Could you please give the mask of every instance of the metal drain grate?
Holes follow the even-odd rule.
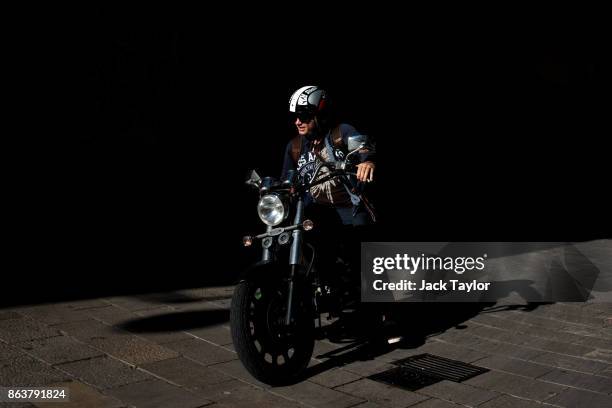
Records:
[[[422,354],[397,361],[393,363],[413,373],[456,382],[461,382],[473,377],[489,371],[490,370],[480,367],[474,365],[437,356],[429,354]]]
[[[400,366],[380,373],[375,374],[368,377],[369,379],[405,389],[410,391],[414,391],[435,383],[441,381],[440,379],[414,372],[415,371],[407,369],[404,367]]]

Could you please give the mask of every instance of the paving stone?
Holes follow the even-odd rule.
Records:
[[[495,355],[477,361],[472,363],[480,367],[502,371],[533,378],[537,378],[554,369],[553,367],[529,362],[522,360],[514,359],[499,355]]]
[[[29,356],[24,355],[1,361],[0,362],[0,386],[7,387],[34,387],[43,386],[54,383],[69,380],[69,376],[54,368]]]
[[[102,394],[94,388],[77,381],[71,381],[62,383],[52,384],[51,387],[59,387],[68,388],[69,392],[69,401],[55,402],[45,402],[35,403],[34,406],[42,408],[121,408],[126,407],[126,404],[112,397]]]
[[[539,338],[559,341],[565,343],[578,343],[584,340],[586,338],[582,335],[568,332],[560,332],[562,333],[561,337],[559,331],[555,331],[545,328],[531,326],[528,330],[521,331],[520,333],[524,333],[529,335],[533,337],[537,337]]]
[[[407,349],[397,348],[387,353],[377,357],[377,359],[388,362],[392,364],[400,360],[417,355],[425,353],[419,348],[415,348]],[[473,350],[463,348],[468,352]]]
[[[0,361],[7,359],[10,359],[15,357],[20,356],[25,354],[19,348],[0,342]]]
[[[177,304],[172,305],[177,311],[186,312],[194,312],[217,311],[224,311],[228,310],[228,307],[214,303],[205,301],[194,301],[192,302],[188,302]]]
[[[42,324],[26,318],[21,318],[17,319],[12,319],[0,320],[0,339],[8,343],[16,343],[24,341],[51,337],[60,335],[60,333],[55,329],[50,328]]]
[[[154,317],[171,315],[177,313],[176,309],[168,306],[164,306],[153,309],[138,311],[130,318],[122,322],[124,329],[133,333],[150,341],[161,344],[175,341],[191,339],[192,337],[180,329],[174,329],[163,327],[157,327],[151,325],[145,329],[139,329],[131,327],[130,323],[146,321],[147,318],[154,318]]]
[[[151,309],[141,310],[133,312],[136,316],[143,317],[149,317],[162,316],[174,313],[176,313],[177,309],[171,306],[165,305],[159,305],[156,307]]]
[[[183,357],[170,359],[143,365],[142,368],[156,375],[164,378],[174,383],[193,389],[199,388],[204,389],[212,386],[216,386],[220,383],[233,380],[233,377],[226,375],[219,371],[213,370]]]
[[[605,377],[592,375],[559,369],[555,369],[539,378],[540,381],[545,381],[570,386],[576,388],[581,388],[590,391],[605,393],[612,392],[612,379]]]
[[[595,312],[596,313],[605,313],[609,315],[612,314],[612,303],[589,303],[582,307],[586,310],[591,310]]]
[[[612,365],[608,365],[607,367],[600,371],[596,373],[598,375],[607,377],[612,378]]]
[[[165,342],[164,346],[177,352],[182,355],[187,356],[205,365],[209,365],[238,359],[236,354],[221,347],[211,344],[199,339],[192,338],[192,339],[166,343]]]
[[[53,326],[54,328],[59,330],[68,335],[76,338],[87,343],[92,339],[101,339],[118,335],[126,334],[127,333],[116,328],[92,319],[88,320],[61,324]]]
[[[112,305],[108,305],[105,307],[85,310],[84,312],[94,319],[101,321],[109,325],[114,326],[127,323],[139,317],[133,312],[128,311]]]
[[[102,390],[127,384],[146,380],[151,378],[151,376],[129,365],[107,357],[102,357],[62,364],[56,367],[87,383],[92,385]]]
[[[422,388],[418,390],[418,393],[464,405],[471,406],[477,406],[498,396],[499,394],[491,391],[475,388],[469,385],[444,380]]]
[[[235,286],[224,286],[210,287],[206,287],[202,289],[202,294],[203,298],[209,299],[224,298],[231,298],[233,294]],[[197,293],[199,292],[195,292],[194,295]]]
[[[368,379],[363,379],[335,388],[336,390],[358,397],[362,398],[387,407],[396,408],[401,408],[416,404],[417,402],[429,399],[426,396],[415,393],[394,387]]]
[[[471,335],[464,331],[460,330],[450,330],[432,338],[433,339],[446,342],[447,343],[468,348],[478,348],[479,346],[484,340],[480,338]]]
[[[153,293],[145,296],[148,298],[155,299],[160,303],[173,305],[194,301],[198,301],[206,299],[204,295],[207,288],[193,288],[191,289],[183,289],[169,292],[165,292]]]
[[[143,297],[131,296],[124,296],[122,297],[117,297],[105,298],[104,300],[110,304],[129,311],[137,311],[141,310],[152,309],[160,307],[160,303],[156,301],[147,299]]]
[[[503,341],[515,344],[522,344],[525,340],[526,335],[533,336],[538,336],[537,329],[533,330],[534,326],[526,324],[498,318],[488,318],[495,321],[485,325],[479,322],[470,333],[470,334],[491,340],[498,341]],[[493,323],[497,326],[492,326]]]
[[[518,312],[514,311],[506,318],[511,320],[515,322],[520,322],[530,324],[536,326],[542,327],[557,331],[561,330],[567,326],[567,323],[553,320],[546,318],[534,316],[529,314],[529,312]]]
[[[87,309],[100,308],[109,306],[109,303],[104,301],[103,299],[90,299],[86,300],[79,300],[62,303],[67,307],[76,310],[83,310]]]
[[[92,346],[101,350],[115,357],[133,364],[137,365],[178,357],[178,353],[172,349],[129,335],[120,335],[102,338],[92,338],[89,342]]]
[[[252,376],[244,367],[241,362],[237,359],[231,361],[223,363],[213,365],[209,366],[212,370],[216,370],[235,378],[239,379],[243,381],[256,386],[263,389],[268,389],[272,387],[255,379]]]
[[[361,376],[343,369],[335,368],[330,369],[308,378],[308,381],[331,388],[334,388],[357,380],[363,377]]]
[[[587,337],[602,339],[612,341],[612,333],[609,329],[603,328],[596,328],[580,326],[567,326],[560,330],[560,334],[570,333]]]
[[[233,294],[234,286],[229,286],[225,288],[209,287],[185,289],[169,292],[154,293],[141,296],[142,298],[156,301],[160,303],[174,306],[192,302],[215,301],[221,299],[231,299]]]
[[[475,322],[480,324],[494,327],[501,328],[508,330],[515,330],[525,325],[524,324],[506,319],[496,317],[494,313],[490,313],[486,314],[480,314],[475,316],[469,320],[469,323]]]
[[[295,401],[287,399],[287,398],[239,381],[221,383],[216,390],[212,390],[205,397],[217,403],[212,407],[253,408],[268,408],[272,407],[289,408],[305,407]]]
[[[183,408],[197,408],[212,404],[212,402],[200,396],[183,389],[159,380],[152,380],[130,384],[108,390],[107,393],[112,396],[139,408],[145,408],[149,407],[154,408],[162,407]]]
[[[464,384],[466,384],[503,393],[510,394],[523,398],[541,401],[543,401],[559,393],[567,387],[540,381],[495,371],[491,371],[464,381]]]
[[[588,313],[594,316],[603,312],[602,310],[595,308],[591,308],[587,306],[594,305],[594,303],[582,302],[557,302],[550,306],[562,309],[566,309],[570,312],[581,313]]]
[[[587,337],[581,336],[582,338],[575,342],[578,344],[599,349],[612,350],[612,339],[607,339],[592,337],[591,336]]]
[[[539,349],[544,351],[575,356],[585,356],[596,350],[590,347],[567,343],[546,339],[538,339],[534,338],[525,343],[525,345],[531,348]]]
[[[313,353],[313,358],[321,360],[327,359],[338,355],[342,354],[347,351],[343,350],[346,344],[340,344],[332,343],[324,340],[320,340],[315,342]]]
[[[479,352],[487,353],[497,355],[503,355],[514,358],[525,360],[530,360],[544,352],[541,350],[528,348],[511,344],[489,341],[484,341],[479,344],[478,349]]]
[[[56,336],[51,338],[35,340],[16,344],[16,347],[19,347],[26,352],[37,357],[51,365],[90,358],[103,355],[100,352],[72,338],[65,336]]]
[[[612,404],[612,396],[571,388],[569,388],[561,393],[546,401],[546,403],[558,405],[564,407],[577,407],[600,408],[609,408]]]
[[[230,298],[227,298],[223,299],[219,299],[208,301],[224,309],[228,309],[228,311],[231,307],[231,300]]]
[[[36,407],[36,406],[29,403],[24,403],[14,402],[16,403],[10,402],[0,402],[0,408],[29,408]]]
[[[229,320],[229,311],[218,309],[191,311],[176,311],[178,310],[167,311],[159,308],[155,310],[134,312],[137,316],[122,324],[118,327],[131,331],[139,335],[145,336],[149,333],[156,335],[161,334],[167,335],[179,332],[181,332],[180,336],[184,336],[184,333],[188,331],[198,331],[202,328],[202,333],[206,333],[206,329],[221,325],[226,325]],[[226,334],[229,335],[229,329]]]
[[[529,344],[533,337],[539,337],[549,339],[560,340],[558,332],[547,328],[524,323],[514,322],[509,320],[480,315],[477,322],[486,322],[487,325],[491,325],[493,330],[502,330],[500,331],[492,331],[487,335],[486,329],[481,329],[481,333],[475,333],[484,337],[496,338],[502,341],[515,344]],[[568,343],[577,342],[584,339],[584,337],[576,334],[566,333],[561,339],[562,342]]]
[[[487,357],[487,354],[467,348],[453,345],[449,343],[438,341],[431,341],[418,349],[423,353],[427,353],[443,357],[468,363],[470,363],[481,359]]]
[[[367,402],[361,403],[351,408],[383,408],[383,406],[379,404],[377,404],[371,401],[365,401]],[[456,408],[457,406],[451,404],[451,408]],[[445,406],[441,406],[438,408],[446,408]],[[416,405],[412,407],[415,407],[420,405]],[[428,407],[431,408],[433,407]]]
[[[193,339],[193,337],[188,334],[184,332],[176,331],[174,332],[170,331],[168,332],[133,332],[133,334],[145,339],[151,342],[163,345],[167,343],[176,342],[176,341]]]
[[[546,352],[548,353],[543,353],[533,358],[531,361],[555,367],[573,370],[588,373],[596,373],[606,368],[607,364],[603,362],[595,361],[579,357],[576,357]]]
[[[352,396],[342,393],[312,382],[304,381],[294,385],[283,387],[276,387],[273,389],[274,393],[282,395],[290,399],[294,399],[304,404],[316,407],[343,408],[348,408],[366,400],[365,399]]]
[[[586,354],[584,354],[584,357],[591,358],[597,360],[604,361],[608,363],[612,363],[612,350],[602,349],[595,349],[595,350]]]
[[[29,317],[34,320],[48,325],[52,325],[77,321],[87,320],[89,317],[85,312],[69,308],[66,306],[45,305],[39,306],[21,309],[20,313]]]
[[[24,316],[15,311],[9,311],[11,310],[6,311],[4,310],[0,310],[0,320],[13,319],[18,319],[23,317]]]
[[[226,345],[232,343],[232,339],[230,329],[228,325],[217,325],[198,329],[189,329],[187,332],[197,337],[219,345]]]
[[[246,382],[241,380],[235,379],[230,379],[230,380],[221,382],[216,384],[205,385],[200,387],[194,388],[187,388],[191,391],[209,400],[216,401],[220,398],[223,398],[224,395],[229,395],[237,389],[249,384]],[[262,390],[264,388],[259,388]]]
[[[480,326],[471,332],[472,334],[489,340],[496,341],[501,341],[518,345],[523,344],[526,340],[524,335],[519,335],[506,330],[499,329],[494,327]]]
[[[426,400],[410,407],[411,408],[458,408],[459,406],[450,402],[445,401],[435,398],[430,399]],[[359,405],[358,407],[360,408],[363,406]]]
[[[374,359],[363,361],[359,360],[351,362],[342,366],[342,369],[364,377],[379,373],[387,370],[395,368],[396,366],[386,362]]]
[[[565,310],[553,309],[543,310],[540,313],[540,307],[533,312],[541,314],[541,316],[564,322],[574,323],[582,325],[589,325],[595,327],[601,327],[603,322],[603,316],[598,316],[589,310],[569,312]]]
[[[547,406],[541,404],[534,401],[519,398],[508,395],[502,395],[479,406],[479,408],[542,408]]]

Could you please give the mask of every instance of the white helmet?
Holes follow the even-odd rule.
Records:
[[[316,86],[304,86],[295,91],[292,95],[289,101],[289,111],[293,113],[307,113],[315,115],[321,112],[325,107],[327,96],[326,91]]]

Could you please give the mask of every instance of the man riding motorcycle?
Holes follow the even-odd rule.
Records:
[[[323,326],[321,316],[328,313],[328,318],[354,316],[359,308],[359,279],[360,242],[365,241],[363,231],[375,223],[376,217],[364,194],[364,186],[373,180],[375,153],[373,144],[367,136],[359,134],[351,125],[334,123],[328,113],[326,92],[314,85],[297,89],[290,99],[290,112],[294,117],[298,135],[287,145],[282,178],[262,177],[252,170],[246,183],[259,191],[258,215],[267,228],[263,234],[244,236],[244,247],[261,247],[261,259],[243,272],[233,294],[230,315],[233,344],[243,365],[256,379],[269,384],[282,384],[297,380],[307,367],[314,348],[315,338],[334,337],[327,326]],[[360,318],[360,326],[372,333],[376,328],[367,321]]]
[[[337,269],[345,274],[336,278],[342,279],[346,297],[354,302],[359,298],[360,243],[371,239],[373,227],[376,221],[375,211],[365,195],[365,187],[374,180],[376,156],[374,143],[368,137],[368,144],[357,152],[356,176],[348,176],[344,178],[333,178],[310,189],[305,198],[307,216],[323,228],[319,228],[311,237],[322,250],[319,259],[319,264],[326,265],[343,264]],[[297,130],[297,134],[286,146],[281,179],[284,179],[289,171],[295,170],[300,178],[308,182],[316,182],[331,172],[327,167],[321,167],[316,180],[312,180],[317,165],[323,162],[337,162],[347,157],[348,138],[360,133],[351,125],[334,121],[326,91],[318,86],[304,86],[294,92],[289,101],[289,111]]]

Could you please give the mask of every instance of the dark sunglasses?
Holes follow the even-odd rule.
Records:
[[[297,113],[293,113],[291,117],[292,117],[292,121],[295,121],[295,119],[299,119],[301,123],[307,123],[313,120],[315,116],[314,114],[306,112],[301,112]]]

